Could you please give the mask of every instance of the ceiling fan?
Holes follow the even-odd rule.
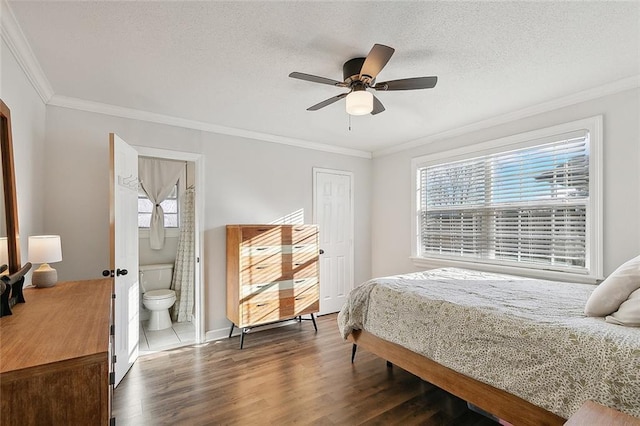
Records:
[[[409,90],[434,88],[437,82],[437,76],[400,79],[377,83],[375,78],[385,66],[396,49],[380,44],[375,44],[366,58],[354,58],[344,63],[343,68],[343,82],[318,76],[297,72],[290,73],[289,77],[317,83],[326,84],[350,89],[349,92],[340,94],[307,108],[308,111],[315,111],[332,104],[346,97],[346,111],[351,115],[377,114],[383,112],[385,108],[377,97],[366,89],[388,91]]]

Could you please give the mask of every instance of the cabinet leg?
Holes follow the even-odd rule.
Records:
[[[235,324],[233,323],[232,322],[231,328],[229,334],[229,338],[233,337],[232,336],[232,332],[233,334]]]
[[[243,349],[244,339],[246,332],[247,334],[247,329],[245,328],[244,327],[241,331],[240,348],[241,349]]]
[[[318,331],[317,326],[314,315],[313,313],[310,314],[311,318],[312,322],[313,322],[314,328],[316,332]]]

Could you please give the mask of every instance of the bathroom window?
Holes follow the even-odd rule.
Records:
[[[179,224],[179,213],[178,184],[176,184],[169,195],[164,201],[160,203],[164,212],[164,228],[178,228]],[[149,228],[153,205],[142,189],[140,189],[138,197],[138,224],[139,228]]]

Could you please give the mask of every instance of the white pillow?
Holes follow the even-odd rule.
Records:
[[[640,255],[621,265],[594,290],[587,301],[584,312],[588,316],[593,316],[600,317],[609,315],[616,311],[624,301],[628,299],[632,292],[640,288]]]
[[[640,288],[631,293],[628,299],[621,304],[618,310],[611,315],[606,317],[604,321],[619,325],[635,327],[640,327]]]

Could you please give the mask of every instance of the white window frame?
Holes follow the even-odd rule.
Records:
[[[603,279],[602,201],[603,197],[602,184],[602,157],[603,135],[602,125],[603,119],[601,115],[523,133],[464,147],[414,158],[411,160],[412,176],[411,259],[416,266],[428,268],[451,266],[514,274],[539,278],[594,283]],[[420,233],[419,216],[420,211],[419,190],[417,182],[419,168],[449,162],[453,162],[496,153],[526,148],[554,141],[553,137],[578,130],[585,130],[589,132],[590,145],[589,178],[589,200],[587,206],[586,233],[586,269],[583,273],[554,270],[546,265],[530,265],[512,266],[498,261],[489,263],[476,259],[467,259],[457,260],[428,256],[423,257],[419,256]]]

